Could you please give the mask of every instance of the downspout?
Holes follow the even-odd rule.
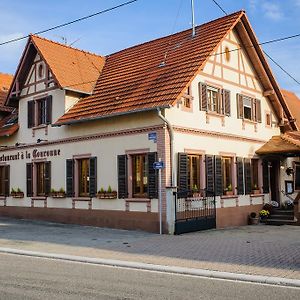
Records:
[[[167,126],[170,138],[170,149],[171,167],[170,165],[171,171],[171,181],[172,187],[176,187],[176,174],[174,166],[175,166],[174,159],[174,130],[170,122],[162,115],[161,110],[160,108],[157,108],[158,116],[161,120],[162,119]]]

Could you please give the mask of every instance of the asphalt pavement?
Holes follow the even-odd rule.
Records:
[[[118,260],[124,262],[151,264],[163,266],[222,272],[289,279],[300,281],[300,227],[294,226],[282,226],[278,227],[261,225],[257,226],[247,226],[222,230],[211,230],[177,236],[161,235],[135,231],[130,231],[43,222],[37,221],[19,220],[0,218],[0,250],[8,248],[21,251],[29,251],[69,256],[77,256],[94,259]]]
[[[12,255],[0,254],[0,298],[5,300],[48,299],[132,299],[188,299],[267,299],[277,300],[286,299],[298,299],[300,295],[300,289],[267,285],[212,279],[206,279],[197,277],[145,271],[114,267],[108,267],[86,264]]]

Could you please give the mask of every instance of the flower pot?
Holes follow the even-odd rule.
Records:
[[[253,189],[252,192],[252,194],[260,194],[260,190],[258,189]]]
[[[24,192],[15,192],[17,193],[13,193],[10,195],[14,198],[24,198]]]
[[[226,191],[225,194],[227,196],[232,196],[233,195],[233,191]]]
[[[252,225],[257,225],[259,222],[259,218],[257,217],[251,218],[253,217],[249,217],[249,224]]]

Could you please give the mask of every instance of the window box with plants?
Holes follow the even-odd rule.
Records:
[[[98,199],[116,199],[117,197],[117,191],[112,190],[112,189],[110,185],[106,191],[102,188],[98,191],[97,196]]]
[[[12,188],[11,192],[11,196],[14,198],[24,198],[24,192],[19,188],[16,189]]]
[[[52,198],[66,198],[66,194],[64,189],[62,188],[58,189],[60,190],[51,189],[51,190],[50,194]]]
[[[252,187],[252,194],[260,194],[260,190],[256,184],[255,183]]]
[[[230,183],[227,187],[227,188],[224,189],[224,195],[228,196],[232,196],[233,194],[232,186]]]

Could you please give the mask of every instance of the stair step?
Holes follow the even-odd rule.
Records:
[[[276,219],[269,219],[265,220],[265,224],[268,225],[291,225],[297,222],[297,219],[295,218],[292,220]]]
[[[294,211],[292,210],[281,210],[277,209],[275,210],[276,209],[272,210],[271,214],[282,215],[294,215]]]
[[[288,220],[292,220],[294,219],[294,215],[285,215],[275,214],[271,214],[268,219],[277,219]]]

